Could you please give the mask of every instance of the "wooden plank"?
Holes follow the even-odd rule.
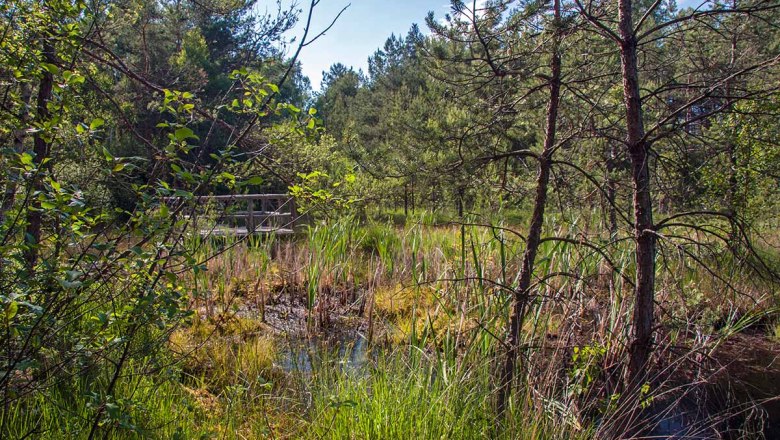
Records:
[[[257,211],[253,211],[252,215],[256,218],[263,217],[290,217],[293,215],[288,212],[271,212]],[[246,218],[249,216],[249,212],[240,211],[235,213],[225,214],[219,215],[218,218]]]
[[[217,195],[195,196],[194,199],[197,200],[230,201],[237,200],[271,200],[273,199],[288,200],[292,198],[289,194],[242,194],[240,195]],[[181,200],[183,197],[163,197],[162,200],[169,201],[174,201]]]
[[[229,236],[244,237],[250,234],[246,227],[231,228],[229,227],[217,227],[212,229],[201,229],[199,232],[202,237],[225,237]],[[290,235],[295,232],[291,229],[287,228],[265,227],[259,227],[255,229],[254,234],[261,234]]]

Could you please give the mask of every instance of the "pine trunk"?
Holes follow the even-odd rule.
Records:
[[[561,82],[561,59],[559,51],[559,44],[561,36],[561,19],[560,0],[554,0],[554,23],[555,31],[550,68],[551,72],[549,85],[550,95],[546,115],[545,135],[543,149],[538,161],[535,199],[518,285],[514,292],[513,305],[508,330],[507,352],[501,372],[497,411],[501,416],[506,410],[508,401],[511,395],[519,352],[520,334],[525,313],[530,297],[530,290],[535,260],[541,239],[553,153],[555,147],[557,122]]]
[[[626,142],[631,163],[633,194],[635,248],[636,258],[636,280],[632,335],[632,340],[630,344],[629,380],[632,387],[637,386],[645,381],[648,362],[652,349],[652,342],[654,315],[655,262],[656,242],[653,227],[652,201],[650,184],[649,147],[645,137],[639,81],[637,54],[637,40],[633,28],[631,0],[619,0],[619,28],[621,40],[620,49],[627,134]]]

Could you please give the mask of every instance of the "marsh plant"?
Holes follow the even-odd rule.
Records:
[[[317,29],[316,13],[326,2],[277,2],[266,14],[258,1],[0,1],[0,438],[487,438],[778,437],[777,340],[780,240],[777,233],[780,110],[778,92],[778,0],[703,1],[692,9],[663,1],[453,1],[446,17],[428,16],[428,34],[413,26],[406,36],[392,37],[370,59],[366,74],[337,63],[326,73],[320,94],[313,94],[298,57],[342,18]],[[287,227],[254,233],[254,207],[229,202],[260,197],[262,215]],[[268,195],[282,193],[300,209],[279,213]],[[302,34],[287,39],[301,17]]]

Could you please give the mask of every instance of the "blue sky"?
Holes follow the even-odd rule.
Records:
[[[310,78],[314,91],[319,90],[322,72],[337,62],[359,69],[366,70],[368,57],[384,44],[385,40],[393,33],[405,35],[413,23],[419,24],[422,32],[427,33],[427,27],[424,23],[428,11],[433,11],[438,19],[449,11],[448,0],[321,0],[315,11],[312,24],[313,32],[318,32],[327,27],[342,8],[351,4],[336,23],[331,30],[313,44],[303,49],[300,57],[304,74]],[[284,0],[288,5],[290,1],[296,1],[304,10],[300,21],[305,20],[306,8],[309,4],[309,0]],[[702,0],[677,0],[680,7],[700,3]],[[304,24],[300,22],[297,28],[289,36],[300,35]],[[261,8],[274,2],[268,0],[262,0],[258,3]]]
[[[346,65],[366,70],[368,57],[384,44],[385,40],[392,34],[406,34],[413,23],[418,23],[424,33],[427,29],[424,23],[428,11],[434,11],[439,18],[448,11],[448,0],[321,0],[315,11],[312,24],[313,32],[318,32],[326,28],[342,8],[351,4],[331,29],[322,37],[311,45],[303,49],[300,58],[302,62],[304,74],[310,78],[314,91],[319,89],[322,73],[335,63],[340,62]],[[303,11],[299,25],[290,35],[300,35],[302,31],[309,0],[297,0]]]

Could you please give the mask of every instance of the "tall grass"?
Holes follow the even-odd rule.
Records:
[[[192,289],[193,322],[181,326],[169,340],[173,360],[164,376],[123,378],[113,398],[117,405],[132,401],[134,406],[118,412],[130,418],[113,420],[108,410],[105,422],[108,438],[197,438],[204,435],[219,438],[594,438],[614,432],[614,416],[627,402],[619,397],[632,311],[630,274],[634,268],[632,243],[592,233],[576,219],[548,219],[548,237],[563,236],[570,240],[544,240],[539,250],[532,298],[524,324],[516,390],[507,415],[500,425],[493,408],[497,361],[504,351],[503,336],[523,249],[522,232],[499,224],[486,228],[474,217],[461,224],[436,225],[435,217],[420,213],[400,226],[387,222],[361,224],[352,218],[310,226],[303,236],[285,240],[276,237],[252,238],[248,243],[191,238],[195,256],[204,260],[195,273],[183,274]],[[679,404],[684,378],[704,381],[722,340],[760,322],[777,323],[777,286],[746,274],[713,246],[708,260],[724,277],[715,277],[688,253],[663,249],[659,256],[658,293],[660,319],[656,355],[658,367],[640,400],[631,403],[649,411],[651,406]],[[53,439],[83,434],[91,409],[87,382],[77,396],[62,394],[43,402],[35,395],[6,410],[12,439],[32,430]],[[300,338],[329,331],[346,324],[349,337],[365,337],[371,343],[366,362],[354,368],[343,368],[350,359],[339,359],[338,345],[319,349],[334,362],[318,362],[305,371],[290,370],[280,361]],[[307,323],[298,326],[284,313],[302,303]],[[354,314],[352,321],[330,321],[333,314]],[[279,321],[270,326],[266,318],[272,311]]]
[[[370,368],[361,374],[335,370],[324,370],[313,377],[312,393],[314,397],[310,424],[306,428],[304,438],[361,439],[414,438],[443,438],[570,439],[587,438],[591,435],[587,428],[561,420],[554,410],[532,407],[526,404],[537,399],[527,394],[511,409],[501,428],[492,409],[493,397],[491,392],[493,379],[491,364],[484,359],[474,362],[449,362],[419,349],[384,355]]]
[[[90,380],[82,379],[76,385],[75,389],[71,386],[55,387],[45,394],[34,394],[23,400],[18,400],[6,411],[8,429],[3,438],[33,438],[62,439],[85,438],[90,431],[96,406],[105,401],[106,411],[100,422],[103,431],[100,437],[112,439],[155,438],[200,438],[212,432],[204,422],[207,418],[194,396],[164,374],[154,378],[142,375],[132,375],[133,366],[129,366],[126,377],[119,381],[112,396],[106,397],[94,393],[110,379],[103,376]]]

